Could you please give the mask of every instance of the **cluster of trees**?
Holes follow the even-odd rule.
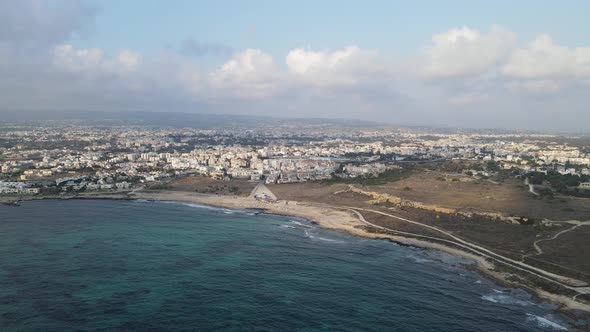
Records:
[[[540,172],[531,172],[526,175],[530,184],[537,185],[541,185],[548,181],[552,189],[561,194],[581,196],[586,197],[590,196],[590,191],[578,190],[579,183],[590,181],[590,176],[586,175],[581,175],[581,176],[569,174],[563,174],[553,171],[548,171],[547,174]]]
[[[472,169],[478,171],[483,171],[484,169],[480,163],[458,162],[451,161],[448,161],[435,165],[434,164],[428,167],[431,170],[444,172],[451,173],[461,173],[466,170]]]
[[[388,170],[376,176],[370,174],[366,176],[360,176],[353,178],[348,178],[335,176],[331,179],[322,181],[323,183],[332,184],[337,184],[341,183],[348,184],[371,185],[380,185],[401,180],[407,177],[412,173],[411,169],[402,169],[400,170],[395,169],[391,170]]]
[[[529,179],[529,183],[539,185],[546,181],[550,183],[552,187],[556,188],[565,187],[577,187],[580,183],[584,182],[588,182],[590,180],[590,176],[586,175],[581,175],[581,176],[569,174],[563,174],[553,171],[548,171],[547,174],[540,172],[531,172],[526,175]]]
[[[460,173],[466,170],[485,171],[496,173],[504,171],[496,161],[491,160],[485,163],[477,162],[464,162],[466,161],[456,162],[451,161],[449,162],[445,162],[439,165],[432,166],[431,169],[445,172],[456,173]],[[470,173],[473,174],[473,172]]]

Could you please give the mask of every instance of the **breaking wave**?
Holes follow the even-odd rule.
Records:
[[[305,228],[313,228],[312,226],[305,224],[296,220],[290,220],[290,222],[294,225],[295,225]]]
[[[499,294],[497,290],[494,290],[495,294],[489,294],[481,296],[482,299],[489,302],[502,304],[513,305],[523,306],[527,306],[531,304],[531,302],[524,300],[519,299],[515,297],[500,292]]]
[[[338,240],[322,237],[316,236],[312,234],[306,229],[304,229],[305,236],[310,239],[317,240],[334,243],[345,243],[345,242]]]
[[[568,331],[568,328],[565,327],[561,325],[546,318],[528,313],[527,312],[527,317],[528,315],[527,321],[531,322],[535,322],[538,326],[542,328],[547,329],[562,331]]]
[[[229,209],[220,207],[216,207],[202,204],[192,203],[181,202],[171,201],[161,201],[161,203],[166,204],[178,204],[189,207],[194,208],[208,210],[214,211],[218,211],[222,212],[226,214],[234,214],[240,212],[239,210]]]
[[[412,260],[416,263],[422,264],[426,263],[430,263],[434,262],[433,260],[416,256],[414,255],[406,255],[406,257]]]

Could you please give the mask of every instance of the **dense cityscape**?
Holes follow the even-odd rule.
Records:
[[[176,177],[200,175],[222,180],[243,179],[277,184],[299,182],[378,177],[383,173],[403,169],[405,164],[437,162],[446,160],[479,161],[485,167],[465,168],[458,171],[480,178],[494,177],[500,171],[515,177],[530,178],[532,184],[543,185],[542,175],[548,176],[553,174],[552,189],[583,196],[590,187],[590,151],[580,143],[581,138],[534,134],[502,134],[422,133],[417,130],[400,128],[390,129],[359,128],[326,131],[306,128],[196,129],[159,128],[132,126],[93,127],[72,125],[28,128],[16,126],[0,127],[0,194],[8,195],[105,190],[122,190],[164,181]],[[556,184],[556,175],[566,185]]]

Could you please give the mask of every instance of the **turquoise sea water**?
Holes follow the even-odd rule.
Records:
[[[556,313],[553,305],[534,303],[526,291],[504,288],[465,268],[467,261],[438,252],[396,245],[390,242],[364,239],[318,228],[303,220],[269,215],[255,215],[250,211],[228,210],[181,203],[86,200],[25,202],[21,207],[0,206],[0,331],[218,331],[477,331],[545,331],[588,328],[583,321],[575,321]]]

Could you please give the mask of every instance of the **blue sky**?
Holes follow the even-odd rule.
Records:
[[[334,117],[371,120],[400,124],[588,131],[590,96],[590,1],[452,1],[332,1],[266,1],[46,0],[0,1],[0,98],[3,102],[0,113],[23,109],[48,110],[59,109],[172,111],[302,117]]]
[[[259,48],[275,56],[284,56],[290,49],[298,47],[310,47],[316,49],[337,49],[351,45],[372,49],[408,54],[427,44],[433,33],[445,31],[451,27],[463,25],[483,30],[497,24],[516,32],[522,40],[529,40],[539,33],[550,33],[558,42],[571,46],[582,46],[590,34],[590,1],[533,1],[529,0],[509,1],[354,1],[347,0],[331,1],[232,1],[228,0],[208,1],[175,1],[141,0],[115,1],[89,1],[97,10],[95,32],[74,44],[84,47],[99,46],[112,52],[122,48],[130,48],[143,52],[156,52],[164,48],[178,48],[184,39],[192,37],[200,41],[220,43],[237,50],[248,48]]]

